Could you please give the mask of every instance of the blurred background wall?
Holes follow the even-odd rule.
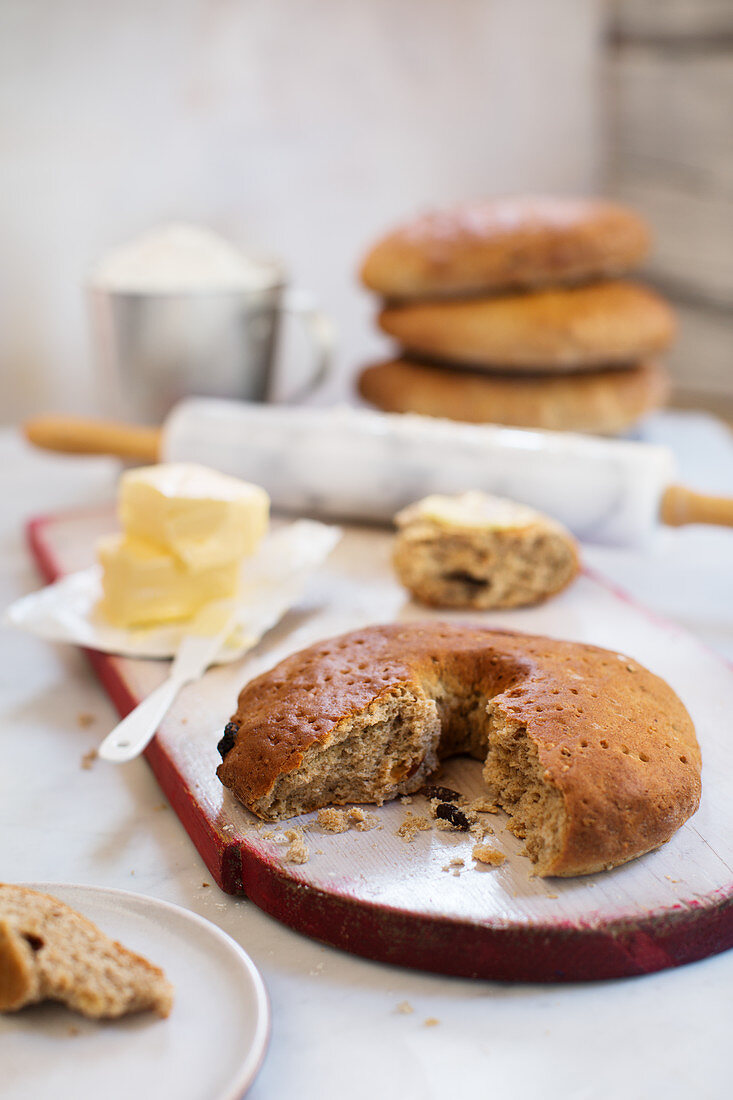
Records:
[[[192,219],[284,258],[295,282],[312,289],[337,322],[343,393],[348,375],[381,346],[371,324],[372,303],[354,284],[357,260],[374,235],[424,205],[505,191],[587,192],[602,186],[601,82],[604,10],[601,0],[142,0],[0,0],[0,245],[0,417],[7,422],[38,409],[92,411],[96,406],[82,288],[89,267],[104,250],[166,219]]]
[[[606,74],[607,160],[603,176],[611,190],[644,214],[655,229],[655,249],[647,269],[653,281],[672,298],[680,316],[680,335],[669,359],[681,402],[706,404],[733,417],[733,0],[616,0],[611,4]]]

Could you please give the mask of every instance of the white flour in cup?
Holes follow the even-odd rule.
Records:
[[[159,227],[111,251],[101,260],[92,273],[93,286],[124,293],[174,293],[259,290],[273,285],[279,281],[279,271],[274,263],[250,258],[225,239],[205,228],[185,223],[171,223]]]

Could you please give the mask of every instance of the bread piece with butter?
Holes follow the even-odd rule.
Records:
[[[539,603],[563,589],[573,580],[579,569],[577,546],[569,532],[557,522],[532,509],[505,499],[476,491],[453,496],[429,496],[401,511],[396,518],[398,529],[393,555],[393,563],[399,579],[418,601],[435,607],[484,609],[521,607]]]
[[[169,463],[129,470],[121,477],[119,513],[122,526],[128,535],[155,544],[174,556],[190,571],[207,570],[253,554],[267,530],[269,515],[269,497],[261,487],[197,464]]]
[[[162,970],[105,935],[96,925],[56,898],[23,886],[0,884],[0,1011],[11,1011],[46,1000],[61,1001],[70,1008],[90,1018],[114,1018],[135,1012],[152,1010],[162,1017],[168,1016],[172,1007],[173,991]]]

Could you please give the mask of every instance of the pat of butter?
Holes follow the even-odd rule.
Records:
[[[238,560],[191,573],[177,558],[152,544],[129,536],[113,535],[100,540],[97,546],[97,556],[103,570],[102,584],[103,592],[100,611],[109,622],[122,628],[189,618],[211,600],[230,598],[237,594],[241,564]]]
[[[403,509],[395,518],[399,527],[422,520],[443,526],[491,530],[520,528],[536,522],[540,515],[535,510],[507,499],[476,491],[469,491],[453,496],[435,494],[427,497]]]
[[[156,544],[175,556],[191,571],[202,571],[253,554],[267,530],[269,514],[269,496],[260,487],[196,464],[172,463],[130,470],[122,475],[120,487],[120,519],[126,534]]]

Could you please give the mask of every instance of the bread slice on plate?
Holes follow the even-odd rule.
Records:
[[[173,991],[162,970],[105,935],[96,925],[56,898],[19,885],[0,884],[0,1011],[11,1011],[46,1000],[59,1001],[89,1018],[113,1018],[150,1009],[162,1017],[168,1016],[172,1007]]]

